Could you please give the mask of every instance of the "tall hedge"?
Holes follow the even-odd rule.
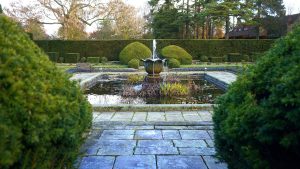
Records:
[[[278,169],[299,168],[300,151],[300,58],[300,25],[295,30],[284,38],[277,41],[272,49],[261,58],[256,65],[250,67],[245,73],[238,77],[237,81],[230,87],[228,92],[217,101],[218,106],[214,110],[213,121],[214,119],[215,142],[218,155],[226,161],[231,169]]]
[[[133,59],[143,59],[150,58],[152,56],[152,52],[151,51],[148,47],[143,44],[139,42],[133,42],[128,45],[120,52],[119,59],[121,63],[126,64]]]
[[[72,168],[73,163],[77,156],[78,150],[83,140],[82,133],[90,126],[91,120],[91,109],[90,105],[75,82],[71,82],[68,75],[58,70],[43,51],[30,40],[27,34],[23,32],[15,23],[5,16],[0,14],[0,84],[1,88],[0,93],[0,168],[34,168],[38,169],[45,168]]]
[[[173,40],[163,39],[157,39],[157,51],[160,52],[162,48],[171,45],[175,45],[179,46],[184,49],[193,56],[193,60],[197,60],[201,59],[201,56],[214,57],[223,57],[229,53],[239,53],[243,55],[250,55],[253,53],[261,53],[268,50],[271,46],[275,40],[181,40],[177,39]],[[109,61],[119,61],[119,54],[124,47],[133,42],[137,41],[144,44],[149,48],[152,49],[152,40],[109,40],[93,41],[95,40],[80,41],[48,40],[39,40],[35,41],[37,45],[41,47],[44,51],[49,52],[58,52],[60,56],[64,56],[67,53],[80,53],[80,57],[96,56],[100,56],[107,57]]]

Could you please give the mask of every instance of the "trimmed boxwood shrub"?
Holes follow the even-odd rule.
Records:
[[[219,63],[224,61],[224,58],[222,57],[211,57],[211,62],[215,63]]]
[[[300,77],[300,27],[298,26],[286,37],[277,41],[272,49],[262,56],[256,64],[248,68],[243,74],[238,77],[237,81],[230,86],[228,92],[217,101],[217,105],[214,109],[214,117],[213,115],[216,148],[218,155],[228,163],[229,168],[238,169],[276,169],[299,168],[300,150]]]
[[[88,57],[87,60],[88,63],[99,63],[100,59],[99,57]]]
[[[192,56],[182,48],[178,46],[172,45],[166,47],[161,50],[161,55],[165,58],[169,59],[173,58],[179,60],[181,64],[185,65],[192,64]]]
[[[57,52],[47,52],[47,54],[49,58],[49,60],[50,60],[55,63],[58,61],[59,56]]]
[[[208,62],[209,60],[209,58],[207,56],[203,55],[200,57],[200,61],[204,62]]]
[[[56,168],[72,168],[80,146],[83,141],[83,134],[91,123],[91,112],[92,110],[90,105],[75,82],[69,80],[69,76],[63,72],[57,69],[55,65],[49,60],[47,55],[37,46],[30,39],[26,33],[22,32],[19,26],[7,17],[0,14],[0,87],[1,85],[0,95],[0,168],[29,168],[33,169]]]
[[[176,59],[172,58],[167,61],[169,69],[170,68],[179,68],[180,66],[180,62]]]
[[[64,62],[67,63],[77,63],[80,57],[80,54],[78,53],[69,53],[65,54]]]
[[[108,61],[109,60],[105,57],[101,57],[101,63],[107,63]]]
[[[139,59],[133,59],[128,62],[128,67],[132,68],[139,69],[139,63],[140,63]]]
[[[146,46],[143,44],[139,42],[135,42],[126,46],[120,53],[119,57],[120,61],[122,64],[126,64],[133,59],[145,59],[151,57],[152,53],[150,49]]]

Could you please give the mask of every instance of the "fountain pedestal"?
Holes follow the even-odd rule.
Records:
[[[159,75],[163,70],[163,64],[164,60],[158,59],[145,59],[147,60],[143,60],[145,69],[148,74],[151,75]]]

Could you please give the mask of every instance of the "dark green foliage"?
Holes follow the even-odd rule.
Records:
[[[63,63],[64,61],[64,57],[59,57],[58,60],[59,63]]]
[[[222,56],[229,54],[227,53],[232,53],[249,54],[253,52],[261,53],[267,51],[271,46],[274,42],[274,40],[157,40],[157,48],[160,49],[164,48],[166,46],[171,45],[175,45],[179,46],[183,48],[189,53],[193,56],[193,59],[198,59],[199,54],[207,56],[220,57],[224,57]]]
[[[243,56],[239,53],[228,53],[226,57],[227,62],[241,62],[243,60]]]
[[[101,63],[106,63],[108,60],[106,57],[101,57]]]
[[[88,57],[87,60],[88,63],[99,63],[100,62],[100,58],[98,57]]]
[[[122,64],[126,64],[133,59],[145,59],[151,57],[152,54],[149,48],[143,44],[139,42],[133,42],[125,47],[120,53],[119,57],[120,61]]]
[[[171,39],[175,39],[179,38],[180,33],[179,24],[180,26],[179,19],[180,15],[179,14],[177,10],[178,9],[175,9],[173,4],[169,3],[170,4],[163,4],[163,8],[162,6],[158,11],[152,14],[153,15],[153,19],[151,23],[151,27],[153,28],[153,33],[154,37],[158,39],[159,38],[163,39],[166,38]]]
[[[128,62],[128,67],[138,69],[139,67],[140,60],[138,59],[133,59]]]
[[[87,61],[87,58],[85,57],[81,57],[80,60],[81,63],[83,63]]]
[[[192,56],[182,48],[178,46],[172,45],[165,47],[161,50],[161,55],[165,58],[169,59],[173,58],[179,60],[181,64],[185,65],[192,64]]]
[[[192,55],[194,60],[199,60],[199,55],[201,61],[201,55],[207,56],[222,57],[229,53],[239,53],[244,54],[251,55],[251,53],[260,53],[264,52],[270,48],[274,40],[181,40],[175,39],[177,40],[157,40],[157,50],[159,51],[163,48],[170,45],[175,45],[179,46],[183,48]],[[102,56],[106,57],[110,61],[119,61],[119,55],[122,49],[126,46],[135,41],[131,40],[114,40],[92,41],[72,41],[50,40],[42,40],[38,41],[34,41],[46,52],[51,52],[56,51],[62,56],[68,53],[80,53],[80,57],[97,56]],[[138,42],[145,44],[148,48],[152,48],[152,40],[138,40]]]
[[[79,53],[68,53],[66,54],[65,54],[64,58],[64,62],[67,63],[77,63],[79,61],[80,55]]]
[[[214,116],[213,116],[215,136],[215,142],[218,155],[228,163],[230,168],[237,169],[278,169],[299,168],[300,150],[300,88],[300,28],[299,26],[285,38],[277,41],[272,49],[265,54],[256,64],[248,68],[244,73],[240,75],[235,83],[230,86],[229,91],[216,102],[218,106],[214,108]]]
[[[207,56],[203,55],[201,56],[200,57],[200,61],[204,62],[208,62],[209,60],[209,58]]]
[[[11,168],[26,168],[35,169],[58,168],[72,168],[75,160],[78,154],[78,150],[83,140],[83,134],[91,123],[91,107],[85,97],[77,86],[76,82],[69,80],[69,76],[61,71],[50,61],[45,53],[29,39],[28,35],[21,30],[17,24],[13,22],[8,18],[0,14],[0,84],[1,88],[0,93],[0,168],[4,169]]]
[[[224,58],[222,57],[211,57],[210,61],[211,59],[211,62],[216,63],[224,62]]]
[[[57,52],[47,52],[47,54],[49,58],[49,60],[50,60],[55,63],[56,62],[58,61],[59,56]]]
[[[168,62],[168,67],[171,68],[179,68],[180,67],[180,63],[177,59],[171,58],[172,59],[168,59],[167,64]]]

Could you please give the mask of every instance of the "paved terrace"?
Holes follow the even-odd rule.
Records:
[[[214,84],[222,88],[226,89],[228,85],[235,81],[236,81],[237,76],[234,74],[229,72],[223,71],[210,71],[206,72],[200,71],[189,71],[187,72],[168,72],[170,74],[175,74],[179,75],[186,74],[205,74],[205,79]],[[133,74],[147,74],[144,72],[98,72],[96,73],[80,73],[74,74],[71,80],[74,80],[79,81],[80,86],[83,88],[89,88],[89,87],[94,85],[98,80],[100,80],[102,75],[107,74],[113,75],[119,74],[117,75],[128,74],[126,75]],[[166,74],[167,72],[164,72],[160,74]]]
[[[178,111],[174,112],[168,112],[93,112],[93,128],[86,143],[83,148],[84,155],[79,161],[79,168],[82,169],[227,169],[226,164],[218,162],[214,156],[215,155],[213,129],[211,121],[212,115],[210,111],[196,111],[182,112]]]

